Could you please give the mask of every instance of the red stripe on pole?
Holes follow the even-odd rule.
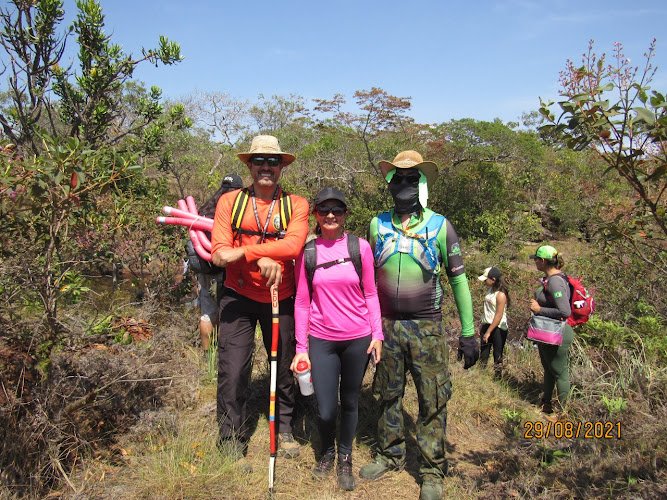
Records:
[[[273,321],[272,328],[271,351],[271,379],[270,388],[269,421],[270,443],[269,474],[269,492],[273,493],[273,485],[275,461],[275,457],[277,453],[276,427],[275,418],[276,394],[277,366],[277,353],[279,337],[279,325],[278,321]],[[279,314],[278,288],[276,284],[272,284],[270,291],[271,295],[272,313],[273,318],[278,318]]]

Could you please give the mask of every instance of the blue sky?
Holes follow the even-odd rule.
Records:
[[[558,74],[569,57],[577,63],[592,38],[598,51],[610,53],[614,42],[622,42],[627,56],[639,63],[653,36],[658,39],[656,63],[659,68],[653,87],[667,92],[667,3],[662,0],[649,1],[515,0],[504,1],[368,0],[295,0],[225,1],[203,0],[102,0],[107,31],[127,52],[138,54],[141,47],[154,47],[160,34],[180,43],[186,60],[174,67],[141,67],[135,75],[141,80],[162,87],[166,97],[176,99],[195,90],[226,92],[234,98],[255,100],[260,93],[266,96],[296,94],[307,98],[327,98],[338,92],[351,97],[354,91],[378,86],[393,95],[412,98],[411,116],[423,124],[461,118],[517,120],[522,112],[538,109],[539,97],[556,98]],[[74,0],[65,0],[68,18],[74,14]]]

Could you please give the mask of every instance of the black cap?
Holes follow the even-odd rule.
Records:
[[[489,267],[484,270],[483,274],[478,277],[478,280],[483,281],[490,278],[490,279],[497,280],[500,278],[502,274],[500,270],[496,267]]]
[[[221,185],[227,187],[234,189],[239,189],[243,187],[243,182],[240,176],[234,173],[230,173],[225,175],[222,181]]]
[[[341,191],[335,188],[331,187],[326,187],[319,191],[316,196],[314,200],[314,208],[325,201],[330,200],[336,200],[341,202],[347,208],[347,204],[345,196]]]

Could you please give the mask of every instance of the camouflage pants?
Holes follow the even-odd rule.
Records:
[[[448,347],[444,330],[440,322],[425,320],[390,320],[383,318],[384,342],[382,354],[382,362],[378,364],[375,376],[373,390],[380,403],[381,413],[378,425],[378,452],[383,459],[396,465],[404,464],[406,454],[404,429],[403,398],[408,369],[414,381],[418,395],[419,413],[416,430],[416,438],[421,456],[419,472],[422,478],[442,478],[448,469],[445,454],[446,406],[451,394],[451,384],[448,366]]]

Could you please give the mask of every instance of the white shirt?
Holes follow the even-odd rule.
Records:
[[[499,291],[493,291],[490,287],[484,299],[484,315],[481,321],[486,324],[492,324],[495,316],[497,305],[496,297]],[[507,330],[508,328],[506,312],[506,307],[504,307],[503,314],[500,323],[498,327],[503,330]]]

